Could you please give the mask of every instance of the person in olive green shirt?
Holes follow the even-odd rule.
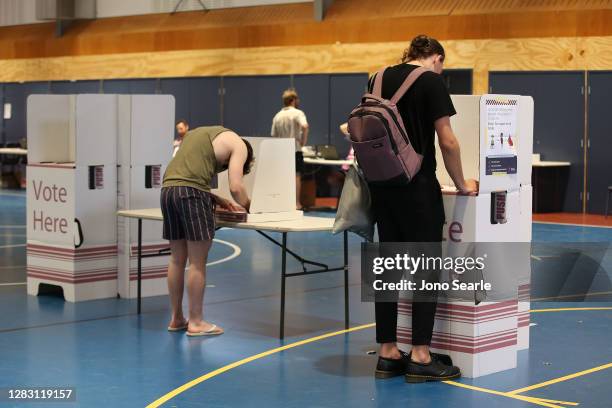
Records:
[[[248,211],[250,206],[250,201],[243,183],[243,176],[249,173],[253,160],[253,149],[247,140],[241,138],[234,132],[220,126],[198,127],[188,132],[175,156],[169,164],[164,175],[160,200],[163,217],[163,238],[170,241],[171,254],[168,270],[168,286],[172,310],[172,319],[168,327],[169,331],[187,330],[187,335],[194,336],[217,335],[223,333],[223,329],[203,320],[203,300],[205,284],[207,258],[215,232],[214,206],[218,205],[231,211],[236,211],[241,209],[230,201],[211,194],[211,183],[216,174],[228,170],[230,191],[235,201]],[[187,289],[189,297],[189,319],[185,319],[182,309],[182,302],[184,287],[184,273],[187,259],[189,259],[189,268],[187,282]]]

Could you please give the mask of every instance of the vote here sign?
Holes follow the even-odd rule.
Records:
[[[74,187],[75,171],[74,167],[48,166],[28,166],[27,181],[27,235],[28,241],[38,241],[44,243],[63,245],[73,245],[75,236],[75,212]]]

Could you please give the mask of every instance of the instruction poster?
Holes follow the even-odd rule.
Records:
[[[517,147],[518,137],[516,132],[519,103],[519,96],[505,95],[484,95],[481,100],[481,115],[483,130],[485,149],[485,159],[486,175],[513,174],[517,174]]]

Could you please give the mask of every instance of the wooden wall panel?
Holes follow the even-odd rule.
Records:
[[[324,22],[314,22],[311,8],[299,4],[285,13],[272,11],[265,8],[255,8],[251,11],[240,10],[180,13],[173,16],[163,14],[104,19],[78,22],[61,38],[55,38],[53,24],[38,24],[30,26],[0,28],[0,59],[21,58],[34,58],[165,51],[288,46],[329,45],[339,43],[378,43],[407,41],[417,34],[426,33],[442,40],[579,37],[584,36],[612,36],[612,9],[594,10],[457,15],[390,15],[370,9],[368,17],[356,18],[352,14],[332,13]],[[338,2],[338,7],[345,3]]]
[[[93,79],[237,75],[303,74],[314,73],[374,72],[383,65],[398,63],[406,43],[402,42],[386,42],[387,43],[339,44],[316,46],[266,47],[212,50],[199,50],[46,58],[0,60],[0,82]],[[453,40],[444,42],[448,68],[470,68],[474,70],[474,93],[485,93],[488,87],[488,72],[492,70],[567,70],[612,69],[612,57],[608,51],[612,46],[612,37],[588,37],[584,38],[539,38],[496,40]]]
[[[577,54],[586,61],[584,69],[591,70],[612,70],[612,37],[589,37],[587,38],[581,38],[577,39]]]
[[[521,10],[522,12],[537,11],[581,10],[600,9],[607,9],[612,8],[612,0],[549,0],[545,1],[531,0],[458,0],[452,11],[453,15],[483,13],[512,13]]]

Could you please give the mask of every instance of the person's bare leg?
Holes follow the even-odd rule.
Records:
[[[203,320],[203,301],[206,282],[206,265],[208,254],[213,240],[208,241],[187,241],[187,247],[189,262],[190,263],[188,274],[187,289],[189,297],[189,321],[188,332],[198,332],[210,330],[213,325]]]
[[[411,360],[419,363],[428,364],[431,360],[430,351],[430,347],[426,345],[413,345],[411,352]]]
[[[299,211],[300,210],[302,209],[301,198],[301,174],[297,172],[296,177],[296,207]]]
[[[393,342],[394,343],[382,343],[380,346],[380,356],[384,358],[391,359],[400,359],[401,357],[400,351],[398,347],[397,348],[397,343]]]
[[[170,243],[171,254],[168,269],[168,274],[167,278],[169,295],[171,304],[172,318],[169,327],[175,328],[184,326],[186,322],[183,314],[182,305],[184,286],[184,276],[187,257],[187,245],[185,240],[171,240]]]

